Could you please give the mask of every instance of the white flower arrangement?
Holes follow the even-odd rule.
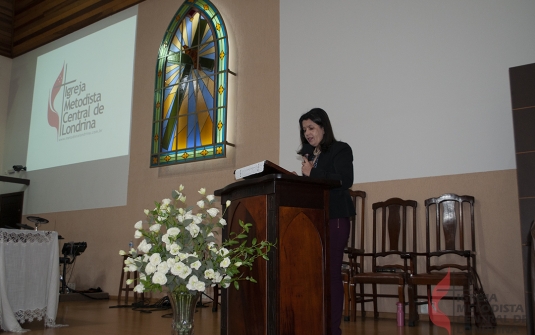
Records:
[[[232,282],[237,290],[239,288],[238,280],[245,280],[256,282],[251,276],[244,277],[239,268],[246,267],[251,268],[255,259],[261,257],[268,261],[267,253],[274,244],[265,241],[257,242],[255,238],[248,247],[246,242],[251,224],[239,222],[243,231],[239,234],[231,233],[231,238],[218,246],[215,235],[219,229],[227,224],[226,219],[217,216],[220,212],[214,205],[215,199],[213,195],[205,195],[206,191],[203,187],[198,192],[204,197],[196,203],[198,208],[194,213],[194,208],[187,207],[184,188],[181,184],[179,189],[172,192],[172,199],[164,199],[152,210],[145,209],[146,221],[139,221],[134,225],[135,231],[134,237],[141,240],[136,249],[133,248],[127,252],[120,250],[119,255],[128,255],[124,263],[124,272],[138,272],[139,284],[133,288],[135,292],[140,293],[147,291],[161,291],[165,286],[169,291],[194,293],[202,292],[209,286],[219,285],[226,289]],[[226,207],[230,207],[230,201],[226,201]],[[132,284],[132,278],[126,284]]]

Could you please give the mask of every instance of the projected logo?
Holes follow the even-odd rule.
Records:
[[[48,110],[47,117],[49,125],[56,129],[58,141],[98,133],[103,130],[97,127],[97,121],[104,113],[104,106],[102,103],[102,96],[100,92],[88,92],[85,83],[78,80],[67,80],[67,64],[64,64],[51,89],[48,101]]]
[[[439,309],[438,303],[448,292],[450,288],[450,270],[448,267],[448,271],[444,278],[437,284],[433,290],[432,297],[432,303],[428,301],[428,308],[430,320],[437,326],[447,329],[449,335],[451,335],[451,326],[449,317]]]

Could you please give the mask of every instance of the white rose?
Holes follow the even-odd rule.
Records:
[[[198,281],[193,285],[194,289],[200,292],[204,292],[206,288],[206,284],[202,281]]]
[[[183,203],[187,202],[186,201],[186,196],[183,196],[178,199]]]
[[[143,239],[140,244],[139,244],[137,248],[138,250],[139,251],[146,254],[147,253],[149,252],[152,247],[152,244],[147,243],[145,239]]]
[[[203,223],[202,222],[202,217],[198,215],[197,216],[193,216],[193,218],[192,218],[194,223],[197,224]]]
[[[173,275],[178,276],[179,273],[181,268],[180,262],[176,262],[176,260],[173,264],[169,264],[170,266],[170,271]]]
[[[142,229],[143,225],[142,226],[142,222],[141,220],[137,222],[136,223],[134,226],[134,228],[138,230]]]
[[[193,275],[189,280],[187,285],[186,286],[189,290],[204,291],[205,289],[205,283],[201,281],[199,281],[197,276]]]
[[[169,271],[169,266],[167,262],[161,262],[157,267],[157,272],[159,272],[165,274]]]
[[[204,208],[204,204],[205,205],[203,200],[201,200],[197,202],[197,206],[200,208]]]
[[[131,285],[134,281],[134,279],[127,279],[126,281],[126,285]]]
[[[123,256],[127,254],[124,250],[120,250],[119,253],[119,255]]]
[[[206,199],[210,202],[214,201],[215,198],[214,195],[208,195],[207,194]]]
[[[150,264],[156,266],[162,262],[161,257],[159,253],[155,253],[151,255],[149,259]]]
[[[177,256],[180,252],[181,248],[179,244],[174,243],[169,246],[169,251],[172,255]]]
[[[201,262],[197,260],[198,261],[193,262],[195,263],[190,264],[190,267],[193,269],[198,270],[200,268],[201,264]]]
[[[191,273],[192,271],[192,269],[182,262],[177,262],[171,269],[171,273],[178,276],[183,279],[187,278]]]
[[[223,218],[222,217],[219,221],[220,224],[224,226],[228,224],[227,223],[225,219]]]
[[[149,215],[150,211],[148,209],[144,209],[144,213],[145,215]]]
[[[165,243],[167,245],[171,244],[170,239],[169,241],[169,236],[167,233],[161,236],[163,237],[161,238],[163,243]]]
[[[215,275],[215,271],[212,269],[208,269],[204,271],[204,276],[205,278],[211,280],[209,279],[213,279]]]
[[[152,278],[152,282],[156,284],[163,285],[165,285],[167,282],[167,278],[165,274],[160,272],[155,272]]]
[[[231,203],[230,199],[229,201],[228,199],[226,202],[226,207],[229,207]]]
[[[223,278],[221,274],[220,273],[216,271],[215,273],[214,271],[214,277],[213,281],[216,283],[220,283]]]
[[[231,259],[227,257],[223,259],[224,260],[220,262],[220,266],[223,268],[227,268],[231,263],[230,260]]]
[[[150,226],[150,231],[155,232],[159,232],[161,228],[161,224],[154,224]]]
[[[150,263],[148,263],[145,267],[145,273],[149,275],[155,272],[156,270],[156,266]]]
[[[138,239],[142,237],[143,236],[141,231],[140,230],[136,230],[135,235],[134,233],[134,238]]]
[[[188,254],[186,253],[182,253],[180,252],[176,255],[180,261],[182,261],[186,259],[187,257],[188,259]]]
[[[142,284],[137,284],[139,285],[135,286],[133,290],[135,291],[133,292],[139,293],[143,293],[144,291],[144,285]]]
[[[198,278],[194,275],[190,277],[186,286],[189,290],[195,290],[194,287],[195,283],[198,282]]]
[[[166,205],[166,206],[170,204],[171,203],[171,199],[167,198],[162,200],[162,204]]]
[[[200,229],[196,224],[192,222],[184,229],[188,230],[193,238],[197,237],[200,231]]]
[[[227,249],[223,247],[219,250],[219,254],[222,256],[226,256],[229,252],[228,249]]]
[[[198,192],[202,195],[204,195],[206,193],[206,189],[205,188],[201,188]]]
[[[179,187],[179,191],[183,191],[184,190],[184,186],[181,184]]]
[[[167,230],[167,234],[170,236],[174,237],[178,235],[180,233],[180,229],[176,227],[172,227]]]
[[[208,214],[212,217],[215,217],[219,212],[220,211],[216,208],[211,208],[207,210]]]
[[[230,285],[230,279],[231,279],[228,275],[224,277],[223,280],[225,281],[222,285],[223,288],[228,288]]]

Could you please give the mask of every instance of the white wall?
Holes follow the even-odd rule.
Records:
[[[535,19],[535,0],[475,0],[467,2],[462,0],[437,1],[411,0],[398,1],[386,0],[335,1],[311,0],[281,0],[281,57],[280,164],[290,170],[301,171],[295,152],[299,146],[298,117],[313,107],[322,107],[330,114],[336,137],[351,144],[355,159],[355,183],[511,169],[515,168],[513,133],[508,74],[508,68],[535,62]]]

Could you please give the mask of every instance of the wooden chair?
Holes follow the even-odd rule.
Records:
[[[471,329],[471,304],[470,287],[472,283],[471,269],[476,267],[475,246],[474,207],[474,196],[460,196],[453,194],[445,194],[437,198],[432,198],[425,200],[426,221],[426,253],[414,253],[411,258],[414,269],[414,273],[408,278],[409,310],[409,326],[414,326],[419,319],[417,307],[421,302],[416,299],[425,299],[423,303],[428,303],[431,307],[439,305],[437,300],[434,306],[431,285],[436,285],[447,275],[446,269],[450,269],[450,286],[462,286],[463,290],[465,329]],[[418,273],[416,266],[418,256],[425,257],[426,268],[422,273]],[[417,290],[418,285],[425,285],[427,289],[427,296],[419,296]],[[459,298],[451,295],[441,298],[450,300]],[[467,218],[469,223],[464,224]]]
[[[413,200],[405,200],[398,198],[393,198],[372,204],[373,214],[373,245],[371,253],[363,253],[364,257],[371,257],[371,272],[355,273],[352,278],[352,285],[360,285],[361,289],[358,294],[354,290],[353,309],[355,309],[357,301],[361,301],[361,310],[364,310],[365,297],[371,297],[374,311],[374,318],[378,318],[377,298],[397,298],[405,307],[405,290],[406,276],[411,272],[409,258],[406,253],[416,250],[416,214],[417,202]],[[379,294],[376,287],[381,284],[398,286],[398,294]],[[364,284],[372,284],[372,293],[365,293],[363,289]],[[412,238],[407,235],[412,230]],[[410,248],[410,238],[413,242]]]
[[[347,260],[344,260],[342,264],[342,275],[344,287],[344,320],[349,322],[351,311],[351,300],[353,296],[354,287],[350,282],[352,277],[355,273],[362,272],[362,254],[364,251],[364,230],[365,214],[366,192],[358,190],[350,190],[350,195],[353,201],[356,211],[356,215],[350,218],[350,236],[344,254],[347,255]]]

